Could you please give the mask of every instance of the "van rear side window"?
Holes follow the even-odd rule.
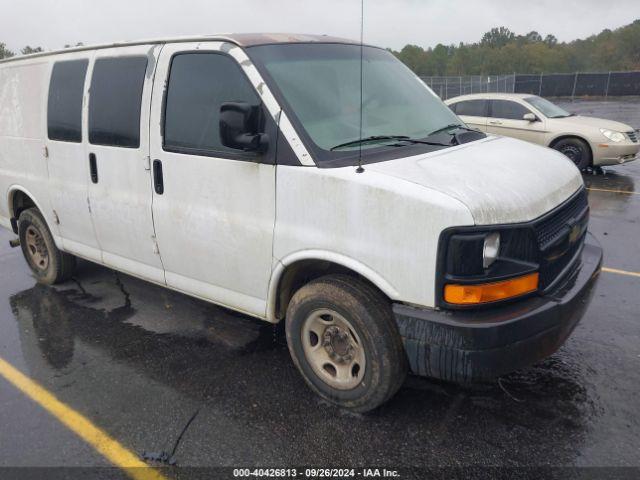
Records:
[[[100,58],[96,60],[91,81],[89,104],[89,140],[91,144],[132,148],[138,148],[140,144],[140,120],[142,95],[147,62],[147,57],[132,57]]]
[[[48,139],[53,140],[78,143],[82,141],[82,106],[84,85],[88,60],[77,60],[56,62],[53,67],[50,81],[47,111],[47,121]]]

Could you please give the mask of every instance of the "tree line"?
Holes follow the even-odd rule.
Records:
[[[16,53],[12,51],[7,48],[5,43],[0,42],[0,59],[15,57]],[[32,47],[27,45],[20,50],[20,55],[25,55],[42,52],[45,50],[41,47]],[[70,48],[72,45],[66,44],[63,48]],[[82,46],[83,44],[81,41],[74,46]]]
[[[585,39],[580,39],[569,42],[559,42],[554,35],[543,36],[534,30],[524,35],[518,35],[504,27],[496,27],[485,33],[479,42],[467,44],[451,45],[440,44],[426,49],[416,45],[408,44],[399,51],[389,50],[394,54],[417,74],[423,76],[462,75],[492,75],[518,73],[564,73],[581,71],[586,72],[640,70],[640,19],[630,24],[615,30],[606,29]],[[14,56],[14,52],[7,49],[5,44],[0,42],[0,59]],[[24,55],[44,51],[41,47],[25,46],[19,53]]]
[[[399,51],[390,50],[417,74],[423,76],[464,75],[493,75],[519,73],[545,73],[594,72],[640,70],[640,19],[630,24],[612,31],[608,29],[584,39],[580,39],[569,42],[559,42],[554,35],[543,36],[534,30],[524,35],[518,35],[504,27],[496,27],[485,33],[479,42],[469,44],[461,43],[457,46],[439,44],[432,48],[425,49],[416,45],[407,45]]]

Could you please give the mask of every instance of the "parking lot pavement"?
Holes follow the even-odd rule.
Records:
[[[612,100],[601,99],[589,100],[577,99],[573,101],[561,99],[552,101],[568,111],[580,115],[608,119],[625,123],[636,129],[640,129],[640,98],[636,97],[620,98]]]
[[[504,377],[500,383],[460,386],[412,376],[389,403],[369,416],[347,414],[325,404],[307,389],[291,361],[280,329],[92,264],[82,263],[75,280],[54,288],[35,285],[18,249],[9,249],[10,232],[0,232],[0,357],[40,384],[133,452],[169,453],[180,466],[312,466],[379,465],[393,466],[464,465],[518,466],[522,465],[639,466],[640,460],[640,278],[632,274],[640,271],[640,163],[636,162],[598,175],[585,175],[591,208],[591,229],[605,249],[605,267],[631,273],[602,272],[592,306],[565,346],[545,362]],[[37,465],[106,465],[105,459],[0,377],[0,466]]]

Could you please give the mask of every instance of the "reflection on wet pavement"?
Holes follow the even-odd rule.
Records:
[[[384,450],[384,458],[411,465],[432,463],[439,455],[448,455],[453,462],[479,462],[491,458],[499,462],[530,463],[530,451],[513,452],[512,444],[536,444],[538,454],[554,464],[572,463],[586,430],[602,410],[597,397],[590,396],[584,385],[589,369],[570,348],[532,368],[509,375],[499,383],[462,386],[411,378],[393,401],[371,416],[346,415],[319,401],[303,384],[291,363],[280,328],[264,324],[88,263],[74,283],[55,288],[36,285],[11,297],[11,307],[19,328],[22,351],[32,375],[71,403],[85,405],[94,415],[94,421],[107,427],[122,420],[122,399],[131,397],[131,429],[151,438],[157,426],[137,421],[137,409],[160,408],[185,409],[184,418],[195,408],[202,410],[189,430],[204,438],[186,437],[177,455],[180,464],[215,464],[231,455],[242,462],[283,462],[290,464],[313,462],[348,462],[354,458],[375,462]],[[255,446],[250,459],[241,457],[234,442],[221,448],[219,436],[222,418],[225,435]],[[164,446],[153,441],[144,445],[147,450]],[[260,447],[266,443],[275,449]],[[457,451],[461,443],[466,451]]]

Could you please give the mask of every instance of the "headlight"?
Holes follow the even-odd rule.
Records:
[[[498,256],[500,245],[500,233],[491,233],[485,237],[484,241],[483,250],[483,268],[489,268],[496,260]]]
[[[620,142],[624,141],[626,137],[623,133],[611,130],[605,129],[600,129],[601,133],[607,138],[612,141],[617,143]]]
[[[529,227],[515,227],[505,226],[496,228],[489,226],[485,227],[458,227],[445,230],[440,239],[437,282],[436,286],[439,305],[449,308],[463,308],[513,298],[536,291],[539,283],[538,276],[540,257],[538,245],[533,229]]]

